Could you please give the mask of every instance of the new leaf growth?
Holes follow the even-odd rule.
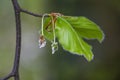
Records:
[[[57,49],[58,51],[58,45],[56,44],[57,42],[55,41],[56,37],[63,48],[64,49],[68,51],[73,54],[82,55],[89,61],[91,61],[92,60],[94,55],[93,54],[91,49],[93,48],[87,43],[83,40],[84,38],[87,39],[96,39],[100,42],[102,42],[104,38],[104,34],[100,28],[100,27],[90,20],[85,17],[82,16],[78,17],[68,16],[64,16],[58,13],[50,13],[52,14],[47,14],[51,17],[46,17],[44,22],[43,25],[43,30],[45,38],[51,41],[52,43],[52,53],[54,53]]]

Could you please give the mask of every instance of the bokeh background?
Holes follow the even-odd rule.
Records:
[[[53,55],[51,53],[51,46],[49,41],[48,40],[47,45],[45,48],[39,49],[38,44],[39,32],[41,24],[41,18],[37,18],[23,13],[21,15],[22,19],[22,44],[21,55],[20,70],[20,74],[21,80],[120,80],[120,47],[119,49],[120,41],[120,36],[119,38],[120,30],[120,0],[19,0],[19,3],[21,7],[28,10],[39,14],[44,13],[59,12],[65,15],[80,16],[85,16],[93,21],[99,25],[104,32],[105,34],[105,40],[104,40],[101,45],[98,41],[94,40],[88,41],[93,47],[93,51],[95,56],[94,58],[91,62],[87,62],[86,60],[83,56],[79,56],[71,54],[68,52],[63,50],[61,46],[59,46],[59,50]],[[13,6],[12,5],[11,0],[0,0],[0,78],[4,77],[6,75],[11,71],[13,64],[14,59],[15,43],[15,23]]]

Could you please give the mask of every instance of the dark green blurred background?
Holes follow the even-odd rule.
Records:
[[[93,60],[91,62],[87,62],[85,58],[77,55],[70,54],[66,51],[63,50],[61,46],[59,46],[59,50],[53,55],[52,56],[51,51],[50,42],[46,42],[48,43],[46,47],[41,49],[39,49],[38,44],[38,39],[39,35],[38,32],[40,29],[41,22],[41,18],[38,18],[22,13],[22,42],[21,57],[20,70],[20,74],[21,80],[120,80],[120,47],[119,49],[120,41],[120,36],[119,38],[120,30],[120,0],[19,0],[20,6],[23,8],[36,13],[44,13],[59,12],[65,15],[80,16],[85,16],[90,19],[96,23],[101,27],[105,34],[105,39],[101,45],[97,40],[88,41],[93,47],[93,51],[95,56]],[[4,76],[10,72],[12,68],[13,64],[14,57],[15,43],[15,24],[13,7],[11,1],[12,0],[0,0],[0,78]]]

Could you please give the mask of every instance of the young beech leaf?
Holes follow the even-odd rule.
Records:
[[[66,50],[74,54],[83,55],[84,55],[87,60],[89,61],[93,59],[93,55],[91,50],[91,46],[87,44],[87,43],[83,41],[83,39],[79,37],[77,33],[70,23],[63,18],[59,16],[58,15],[56,22],[55,23],[55,27],[56,37],[58,38],[59,42],[65,50]]]
[[[77,17],[67,16],[63,16],[64,19],[68,21],[79,35],[80,36],[87,39],[96,39],[100,42],[102,42],[103,38],[104,40],[104,35],[102,31],[99,27],[98,25],[97,25],[93,22],[85,17],[81,16],[82,17]]]
[[[43,29],[44,30],[44,34],[45,38],[49,40],[50,41],[52,41],[54,39],[53,32],[52,28],[51,19],[50,17],[46,18],[45,17]]]

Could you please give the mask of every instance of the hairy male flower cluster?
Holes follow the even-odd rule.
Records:
[[[41,48],[46,46],[46,41],[43,35],[40,35],[39,42],[38,40],[39,44],[39,48]]]
[[[44,32],[43,28],[44,24],[43,26],[44,22],[43,21],[45,16],[49,16],[51,19],[47,27],[46,26],[46,31],[47,29],[49,26],[49,25],[53,25],[51,26],[52,28],[51,27],[53,34],[54,39],[53,37],[53,41],[50,41],[53,43],[51,44],[52,50],[52,54],[54,54],[58,49],[58,42],[56,42],[55,28],[55,23],[58,15],[59,16],[63,16],[59,13],[52,13],[50,14],[44,14],[42,17],[42,21],[41,32],[40,37],[38,43],[39,41],[39,48],[45,47],[46,45],[46,41],[44,37],[44,33],[43,30]]]

